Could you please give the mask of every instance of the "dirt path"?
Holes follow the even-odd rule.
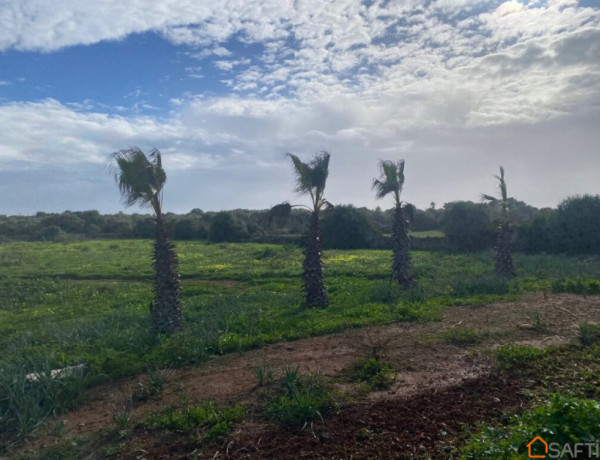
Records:
[[[169,406],[180,406],[183,399],[192,404],[204,401],[229,403],[251,399],[256,392],[257,379],[255,370],[256,366],[266,366],[278,373],[288,365],[298,366],[302,372],[319,372],[327,376],[334,376],[360,358],[376,353],[401,369],[393,386],[385,391],[370,394],[366,403],[374,407],[382,407],[391,402],[397,405],[433,392],[446,391],[448,387],[462,382],[475,381],[485,375],[486,365],[472,352],[507,342],[528,343],[539,347],[566,342],[575,337],[580,323],[585,320],[600,323],[600,297],[585,297],[570,295],[555,295],[547,297],[541,293],[527,295],[517,302],[497,303],[474,307],[448,307],[441,321],[427,324],[399,323],[363,328],[325,336],[275,344],[245,353],[214,358],[199,366],[175,370],[169,379],[161,399],[132,406],[131,397],[142,377],[129,378],[95,388],[90,393],[87,401],[78,409],[61,417],[64,422],[64,438],[93,434],[115,428],[114,416],[119,409],[127,406],[133,424],[148,414]],[[467,348],[449,343],[450,329],[473,328],[480,332],[483,341]],[[43,437],[41,429],[37,436],[21,447],[20,453],[33,452],[56,442],[52,436]],[[253,431],[252,426],[247,425],[248,434]]]

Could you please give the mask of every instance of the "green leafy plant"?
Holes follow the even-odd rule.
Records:
[[[600,402],[591,400],[553,394],[547,402],[520,416],[514,416],[506,426],[490,426],[480,425],[479,432],[472,437],[462,450],[461,459],[493,460],[500,459],[521,459],[528,454],[527,444],[532,441],[535,437],[540,436],[548,443],[556,443],[560,446],[581,442],[590,442],[595,443],[600,436]]]
[[[128,428],[130,423],[129,413],[126,407],[122,407],[118,409],[113,406],[116,411],[113,416],[113,420],[116,424],[117,430],[119,437],[124,438],[129,434]]]
[[[280,380],[278,394],[266,407],[266,413],[272,416],[284,424],[302,428],[316,420],[323,420],[323,415],[335,407],[335,399],[331,384],[323,377],[319,375],[299,375],[296,369],[288,368]]]
[[[172,408],[166,410],[161,413],[151,415],[145,419],[144,425],[150,428],[164,429],[180,433],[185,433],[193,431],[199,436],[200,440],[205,441],[212,442],[220,440],[227,436],[231,431],[235,425],[245,415],[245,408],[241,405],[219,408],[212,403],[208,402],[197,406],[186,408],[182,410],[176,410]]]
[[[544,351],[534,347],[526,345],[507,344],[498,348],[496,351],[496,357],[501,368],[505,368],[507,369],[517,367],[523,364],[529,363],[535,360],[539,357],[544,354]]]
[[[395,379],[395,371],[392,365],[382,361],[374,357],[360,359],[348,369],[344,370],[341,374],[342,378],[347,381],[364,383],[369,389],[378,390],[389,388]]]
[[[150,385],[150,389],[151,395],[160,395],[163,391],[165,386],[170,378],[174,372],[174,369],[166,368],[161,368],[155,365],[147,365],[147,375],[149,379]]]
[[[260,364],[262,365],[255,366],[254,369],[258,382],[258,386],[263,386],[272,381],[273,377],[273,370],[269,366],[265,364]]]

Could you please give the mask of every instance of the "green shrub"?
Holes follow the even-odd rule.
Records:
[[[445,235],[448,242],[453,249],[466,252],[478,251],[486,248],[493,247],[495,231],[485,204],[460,201],[445,204],[444,209],[444,213],[441,220],[441,227]]]
[[[273,380],[273,370],[265,363],[263,363],[254,367],[254,371],[258,382],[258,386],[263,386],[267,384]]]
[[[506,368],[510,368],[534,361],[544,353],[543,351],[534,347],[526,345],[507,344],[498,348],[496,351],[497,360],[501,367]]]
[[[332,386],[326,379],[319,375],[299,375],[296,369],[288,368],[280,381],[279,393],[284,393],[266,405],[266,413],[274,417],[285,425],[303,427],[314,420],[321,419],[323,415],[334,407],[335,401]]]
[[[246,223],[237,216],[230,212],[222,211],[217,213],[216,213],[212,219],[208,233],[208,239],[213,242],[237,242],[246,240],[248,237],[248,229]]]
[[[358,209],[351,205],[339,205],[328,210],[325,214],[321,225],[323,246],[324,249],[349,249],[368,248],[372,247],[373,242],[381,237],[381,232],[374,226],[365,210]]]
[[[360,359],[348,369],[342,372],[342,378],[351,382],[361,382],[366,384],[369,388],[379,390],[389,388],[395,378],[394,368],[388,363],[381,361],[376,358],[372,357],[368,359]]]
[[[481,426],[479,431],[466,445],[462,450],[461,459],[493,460],[500,459],[518,459],[527,458],[528,452],[527,444],[531,442],[536,436],[541,436],[548,444],[557,443],[562,451],[563,444],[570,444],[588,442],[595,443],[600,436],[600,402],[593,400],[583,399],[555,394],[543,405],[537,407],[521,416],[514,416],[508,425],[499,427]]]
[[[184,432],[197,431],[201,436],[201,440],[206,441],[217,441],[225,437],[232,430],[234,426],[245,414],[245,410],[243,406],[239,405],[219,409],[211,402],[181,410],[175,410],[171,408],[158,414],[154,414],[146,418],[144,425],[150,428],[164,429],[177,432]]]

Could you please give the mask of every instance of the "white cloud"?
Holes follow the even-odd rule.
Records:
[[[52,98],[43,101],[32,103],[11,103],[0,106],[0,123],[3,127],[3,133],[0,139],[0,158],[4,163],[6,168],[14,161],[36,165],[83,163],[100,163],[105,161],[106,155],[112,151],[132,145],[168,141],[181,136],[178,124],[163,125],[149,118],[126,119],[119,117],[113,117],[100,113],[83,113],[65,106]]]

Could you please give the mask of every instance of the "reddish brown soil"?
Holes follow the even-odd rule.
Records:
[[[376,353],[400,369],[394,384],[389,390],[373,393],[359,403],[345,407],[314,430],[292,432],[259,419],[244,421],[226,446],[202,447],[176,443],[170,438],[161,439],[158,434],[140,432],[130,441],[137,453],[130,458],[218,458],[415,458],[420,452],[428,459],[432,452],[439,452],[440,458],[448,458],[451,447],[444,447],[445,433],[459,433],[462,424],[496,416],[500,410],[519,406],[525,399],[509,382],[500,381],[488,374],[486,360],[478,357],[484,349],[506,342],[529,343],[539,347],[567,342],[576,336],[579,325],[584,319],[600,323],[600,298],[569,295],[546,296],[537,293],[512,303],[498,303],[474,307],[449,307],[440,322],[421,324],[398,323],[347,331],[337,334],[271,345],[258,350],[215,358],[197,367],[174,370],[161,399],[132,404],[131,398],[144,376],[126,379],[96,388],[90,392],[86,403],[77,410],[63,416],[66,438],[84,435],[95,435],[115,429],[114,416],[119,409],[127,407],[133,424],[148,414],[169,406],[181,406],[184,399],[190,404],[206,401],[225,403],[257,400],[256,366],[268,366],[277,373],[287,365],[299,366],[301,372],[318,372],[332,377],[361,357]],[[468,348],[447,344],[443,339],[448,330],[456,327],[471,327],[487,334],[484,342]],[[56,439],[40,430],[37,436],[19,448],[21,453],[36,452],[55,443]],[[535,327],[540,321],[543,329]]]
[[[464,426],[471,426],[478,421],[486,421],[500,414],[502,410],[517,408],[527,402],[516,382],[505,381],[489,376],[484,376],[438,390],[429,388],[412,397],[402,397],[372,402],[368,401],[341,408],[337,416],[329,418],[311,430],[288,430],[272,425],[241,426],[224,450],[228,458],[318,458],[337,459],[442,458],[451,458],[455,450],[457,440],[461,440]]]

